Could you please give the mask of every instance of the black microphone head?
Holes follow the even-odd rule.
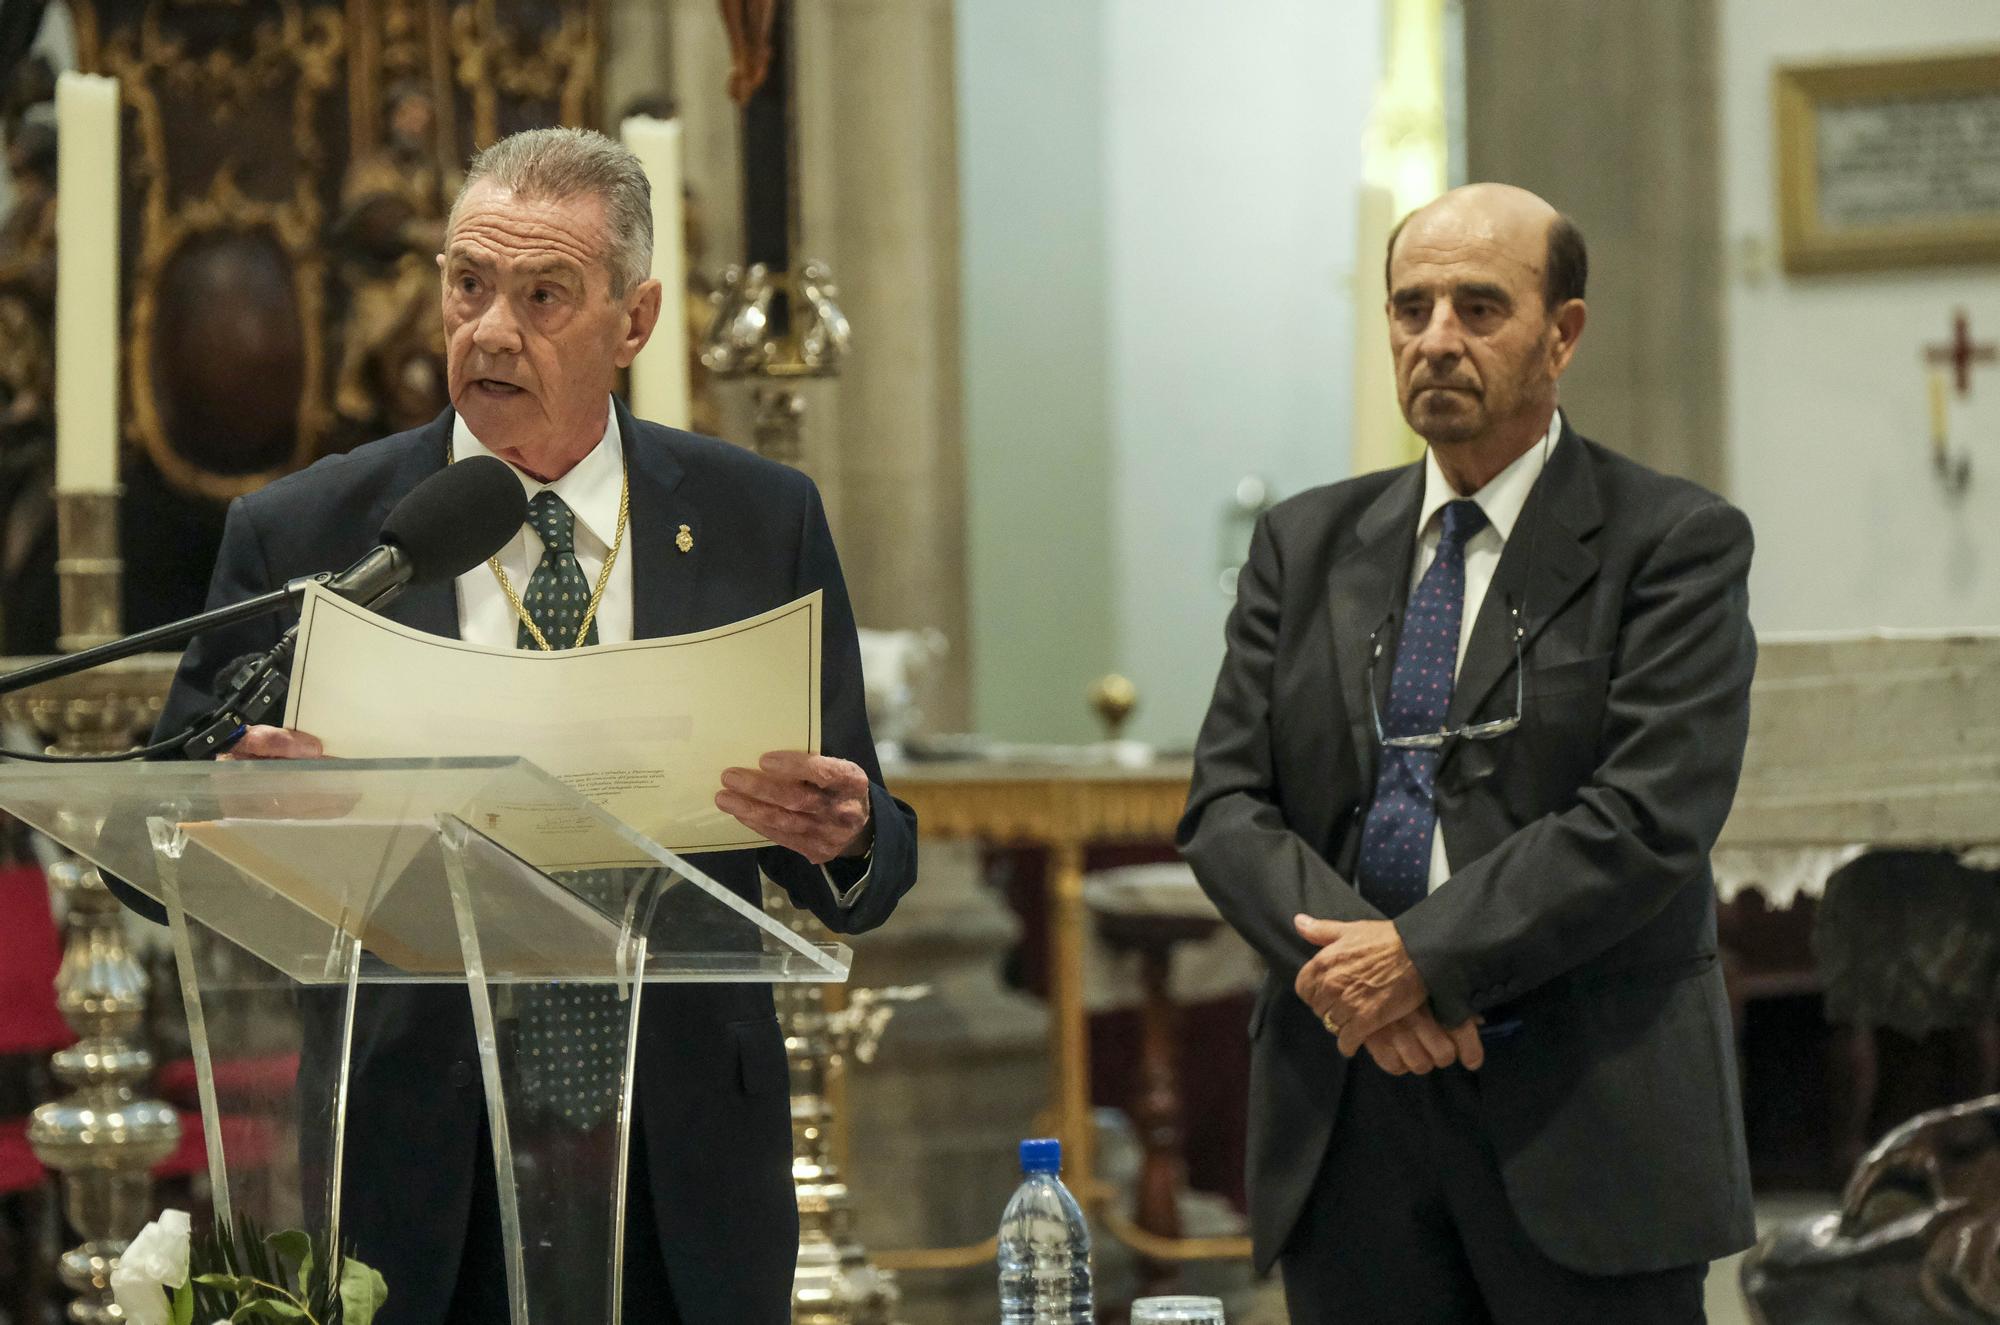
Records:
[[[497,553],[525,523],[528,500],[521,480],[505,462],[488,454],[453,462],[412,489],[385,518],[379,539],[400,549],[411,559],[413,584],[452,579],[475,568]]]

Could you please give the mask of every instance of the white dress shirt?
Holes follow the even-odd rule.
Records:
[[[530,499],[543,490],[553,490],[575,513],[574,550],[581,571],[594,588],[615,538],[625,473],[625,461],[615,413],[607,400],[607,420],[599,443],[567,473],[546,484],[511,465]],[[505,648],[517,647],[521,619],[489,566],[483,564],[456,579],[461,638],[467,642]],[[614,566],[595,617],[600,644],[627,643],[633,638],[633,579],[630,529]],[[529,579],[544,554],[543,541],[526,522],[496,556],[517,596],[524,594]],[[461,414],[454,417],[452,460],[492,453],[472,432]],[[857,881],[843,889],[824,866],[821,873],[841,906],[848,906],[859,896],[872,873],[872,862]]]
[[[1480,508],[1488,522],[1466,542],[1464,598],[1456,670],[1462,664],[1475,624],[1509,536],[1543,468],[1561,438],[1562,418],[1559,410],[1552,415],[1545,437],[1470,497]],[[1426,449],[1425,488],[1419,515],[1417,552],[1409,588],[1412,593],[1434,560],[1442,531],[1441,511],[1445,505],[1466,495],[1456,491],[1440,469],[1433,453]],[[1451,874],[1440,823],[1433,831],[1428,887],[1435,891]]]

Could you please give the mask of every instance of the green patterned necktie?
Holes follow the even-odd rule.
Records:
[[[519,1029],[524,1100],[548,1121],[579,1128],[595,1127],[609,1116],[613,1086],[625,1052],[625,1008],[609,986],[560,985],[522,992]],[[521,605],[553,650],[599,643],[595,619],[581,641],[576,634],[587,610],[592,589],[574,554],[575,512],[552,491],[544,489],[529,501],[529,523],[544,544],[543,556],[528,581]],[[616,911],[618,875],[607,871],[582,871],[563,877],[570,887],[600,907]],[[540,648],[524,620],[517,633],[517,648]]]
[[[553,650],[580,645],[594,645],[599,641],[595,619],[581,641],[576,634],[589,605],[592,589],[576,557],[574,548],[575,516],[571,508],[550,489],[537,493],[529,503],[529,523],[544,544],[543,556],[528,581],[522,600],[523,608]],[[517,648],[539,647],[524,620],[517,633]]]

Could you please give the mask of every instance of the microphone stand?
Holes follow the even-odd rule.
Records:
[[[330,572],[293,580],[281,588],[250,599],[127,636],[96,647],[60,656],[0,676],[0,696],[165,646],[178,646],[202,632],[285,609],[302,598],[310,584],[329,582],[333,577]]]

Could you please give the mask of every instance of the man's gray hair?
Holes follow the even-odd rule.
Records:
[[[621,299],[631,287],[649,277],[654,239],[650,185],[639,158],[621,143],[594,130],[558,127],[526,130],[503,138],[474,155],[448,219],[447,234],[454,228],[466,194],[478,182],[489,179],[524,198],[555,202],[593,194],[602,200],[607,218],[607,247],[603,257],[609,272],[611,297]]]

